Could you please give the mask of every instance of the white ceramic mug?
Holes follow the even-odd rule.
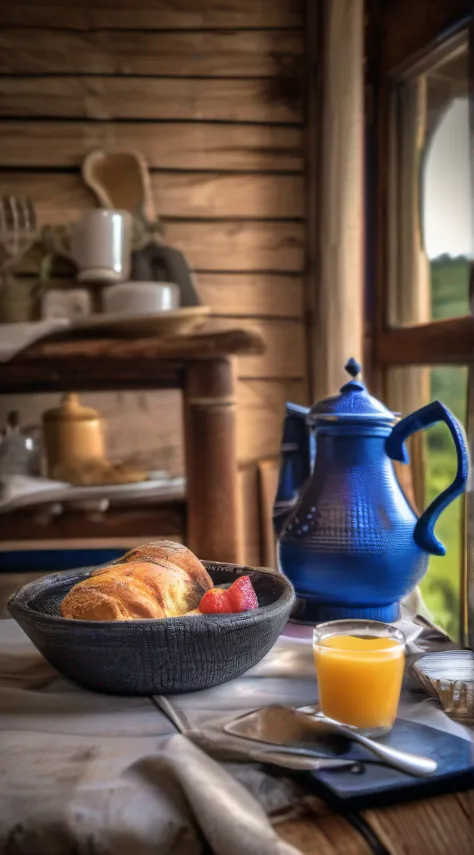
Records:
[[[72,225],[69,232],[70,256],[78,268],[77,279],[82,282],[112,283],[125,281],[130,275],[132,227],[132,218],[129,212],[109,209],[96,209],[85,215],[82,220]]]
[[[178,285],[170,282],[148,282],[132,281],[110,286],[104,289],[102,297],[104,312],[110,314],[138,315],[147,314],[153,314],[172,310],[179,307],[180,297],[180,290]]]

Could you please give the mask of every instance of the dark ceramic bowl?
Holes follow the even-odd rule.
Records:
[[[112,694],[138,695],[178,693],[204,689],[234,679],[259,662],[274,644],[288,619],[294,602],[294,592],[291,584],[284,575],[237,565],[203,562],[216,585],[233,582],[238,576],[249,575],[259,600],[259,609],[239,614],[193,616],[129,621],[99,622],[65,619],[60,616],[60,603],[73,585],[90,575],[94,568],[85,568],[48,576],[25,585],[10,598],[7,608],[40,652],[62,675],[89,689]]]

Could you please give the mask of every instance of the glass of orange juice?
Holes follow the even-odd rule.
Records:
[[[322,713],[337,722],[353,726],[366,735],[379,736],[390,731],[396,718],[404,669],[406,639],[402,632],[392,625],[370,620],[340,620],[319,625],[314,629],[313,642],[314,656],[319,688],[319,701]]]

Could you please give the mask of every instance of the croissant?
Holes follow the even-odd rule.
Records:
[[[200,561],[185,546],[175,551],[175,561],[164,558],[158,563],[160,543],[137,548],[126,555],[119,563],[97,569],[86,579],[72,587],[61,604],[61,615],[66,618],[105,621],[171,617],[184,614],[195,609],[198,605],[205,591],[210,589],[214,583]],[[146,554],[154,554],[157,563],[140,559],[140,549]],[[169,543],[165,542],[162,554],[168,556],[173,554]],[[148,547],[153,548],[147,553]]]
[[[132,549],[115,562],[121,564],[131,562],[149,562],[162,565],[166,562],[178,565],[192,575],[205,591],[213,587],[213,583],[209,575],[201,562],[192,551],[182,544],[171,541],[164,540],[147,543]]]

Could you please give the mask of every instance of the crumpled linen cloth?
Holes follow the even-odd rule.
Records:
[[[217,855],[247,855],[251,851],[264,855],[296,855],[295,849],[279,840],[267,816],[297,804],[305,795],[298,781],[285,774],[274,775],[252,760],[251,746],[222,733],[222,723],[252,709],[272,703],[303,705],[317,701],[317,695],[310,629],[289,625],[269,654],[252,669],[235,681],[204,691],[186,695],[149,698],[124,698],[100,695],[81,689],[58,675],[39,654],[13,620],[0,621],[0,850],[22,855],[60,855],[67,851],[99,855],[162,855],[199,855],[210,848]],[[450,720],[407,679],[402,698],[400,715],[440,727],[470,739],[469,731]],[[422,631],[411,644],[412,653],[446,644]]]
[[[0,851],[24,855],[61,855],[66,852],[100,855],[196,855],[211,850],[218,855],[247,855],[251,851],[264,855],[298,855],[294,848],[279,840],[265,813],[278,804],[265,780],[269,777],[255,764],[244,767],[249,771],[243,782],[177,732],[174,726],[149,698],[125,698],[93,694],[65,680],[49,666],[13,620],[0,621]],[[253,792],[264,794],[263,806]]]
[[[70,321],[66,319],[56,319],[33,322],[25,322],[0,324],[0,363],[5,362],[11,359],[29,346],[53,333],[65,330],[70,327]]]

